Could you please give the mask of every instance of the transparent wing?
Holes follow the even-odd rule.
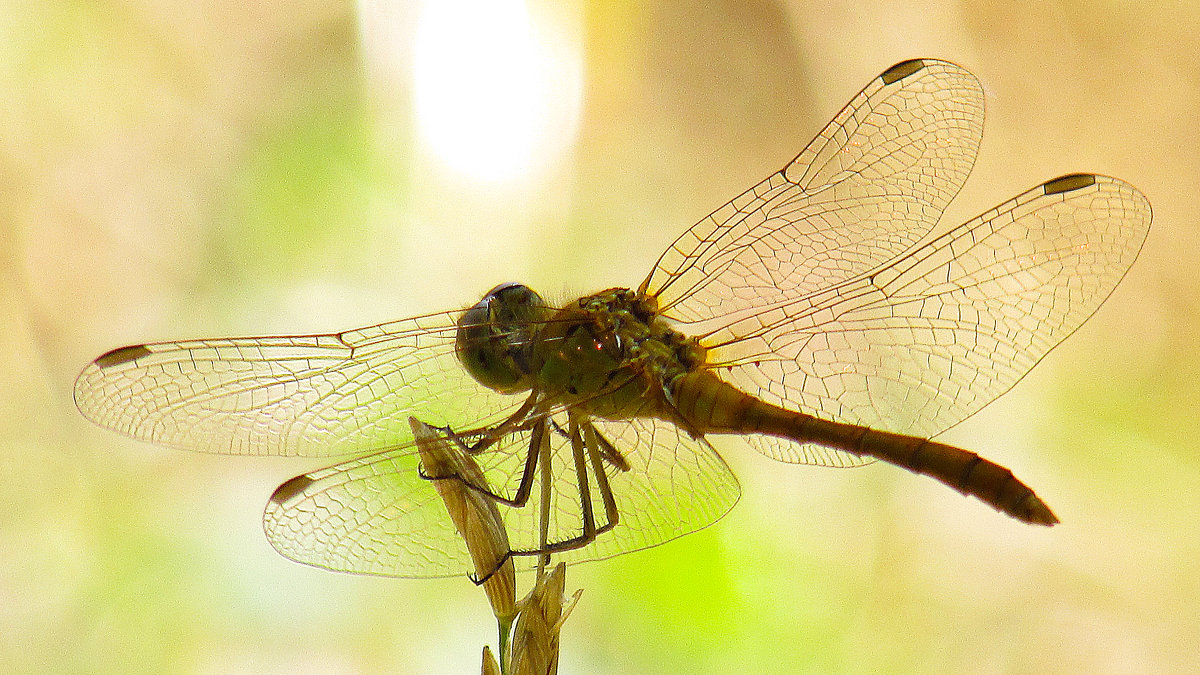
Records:
[[[593,424],[630,463],[631,469],[623,472],[608,466],[608,479],[621,513],[618,525],[587,548],[557,556],[560,561],[601,559],[654,546],[706,527],[724,516],[736,503],[740,496],[740,487],[735,476],[714,448],[703,438],[695,439],[672,423],[650,418],[639,418],[627,423],[593,419]]]
[[[983,91],[973,75],[957,65],[943,61],[921,60],[898,63],[868,84],[791,163],[687,230],[663,255],[641,289],[658,298],[661,311],[684,323],[702,323],[713,318],[725,318],[824,289],[869,270],[904,252],[932,230],[945,207],[958,192],[972,168],[982,134],[984,107]]]
[[[455,576],[475,571],[465,545],[454,529],[431,481],[421,476],[415,452],[401,448],[346,462],[290,481],[270,500],[264,516],[266,535],[280,554],[297,561],[340,571],[407,577]],[[736,503],[740,493],[737,480],[717,452],[704,439],[695,440],[670,423],[642,417],[628,422],[593,421],[596,428],[630,464],[627,471],[606,464],[605,474],[620,515],[617,524],[585,547],[553,553],[554,560],[577,561],[601,559],[654,546],[707,526],[720,518]],[[580,535],[583,521],[581,490],[569,441],[559,432],[551,433],[551,487],[547,542],[561,542]],[[529,449],[529,432],[511,434],[501,443],[476,457],[492,491],[507,497],[514,496]],[[536,484],[524,507],[511,507],[498,503],[513,550],[529,553],[539,550],[541,488]],[[588,490],[597,524],[604,525],[605,516],[595,474],[588,469]],[[536,565],[536,555],[516,555],[518,569]],[[558,428],[566,428],[565,414]]]
[[[440,313],[340,333],[306,336],[239,338],[156,343],[122,348],[101,356],[81,373],[75,384],[75,402],[87,419],[134,438],[190,450],[249,455],[332,456],[380,449],[411,440],[407,417],[412,415],[437,425],[497,421],[521,405],[523,397],[500,395],[476,383],[456,360],[454,349],[456,313]]]
[[[418,470],[419,462],[416,452],[409,448],[391,450],[348,461],[292,479],[281,487],[269,501],[264,514],[264,530],[273,547],[284,557],[306,564],[338,571],[405,577],[439,577],[463,575],[475,572],[471,558],[432,482],[422,477]]]
[[[706,336],[712,361],[724,364],[733,383],[777,405],[812,412],[834,420],[929,437],[952,427],[1012,387],[1052,348],[1082,324],[1101,305],[1133,263],[1147,235],[1151,220],[1150,203],[1136,188],[1116,178],[1079,173],[1052,180],[1006,202],[876,270],[817,293],[765,307]],[[853,464],[848,455],[756,437],[752,442],[764,453],[785,461],[838,465]]]

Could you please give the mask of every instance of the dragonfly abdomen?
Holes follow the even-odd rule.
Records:
[[[972,452],[919,437],[900,434],[826,420],[775,406],[743,392],[706,371],[697,371],[678,378],[673,385],[674,404],[681,415],[700,433],[760,433],[788,439],[800,443],[813,443],[858,455],[872,457],[934,478],[966,495],[975,497],[1004,513],[1030,524],[1054,525],[1058,519],[1038,496],[1007,469]]]

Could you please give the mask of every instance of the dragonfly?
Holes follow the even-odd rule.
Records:
[[[471,557],[437,495],[437,481],[457,481],[487,497],[507,530],[510,558],[522,566],[601,559],[661,544],[719,521],[740,497],[739,482],[710,440],[721,434],[741,436],[756,450],[780,462],[847,467],[882,461],[925,475],[1027,524],[1053,525],[1058,517],[1012,471],[964,449],[930,440],[1005,393],[1104,302],[1133,263],[1149,231],[1152,210],[1146,197],[1128,182],[1098,174],[1070,174],[1046,181],[954,228],[936,227],[973,167],[982,137],[985,93],[972,73],[950,62],[922,58],[898,63],[870,81],[791,162],[680,234],[641,283],[553,304],[521,283],[500,284],[472,306],[338,333],[162,342],[121,347],[102,355],[84,369],[73,387],[77,407],[91,421],[135,439],[202,452],[342,459],[337,464],[289,479],[268,500],[263,519],[267,539],[287,559],[334,570],[401,577],[434,577],[473,573]],[[469,458],[478,469],[438,474],[423,468],[412,435],[416,427]]]

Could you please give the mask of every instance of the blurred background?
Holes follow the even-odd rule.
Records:
[[[333,331],[471,303],[498,281],[522,280],[553,298],[638,282],[679,232],[790,160],[853,94],[891,63],[914,57],[942,57],[969,67],[987,88],[988,124],[972,179],[946,216],[952,225],[1054,175],[1089,170],[1127,178],[1151,198],[1156,221],[1138,262],[1101,311],[1003,399],[942,437],[1012,468],[1046,499],[1064,522],[1051,530],[1023,526],[930,481],[881,465],[850,471],[777,464],[733,440],[719,446],[742,480],[744,499],[718,526],[653,550],[569,569],[566,586],[585,590],[563,633],[562,673],[931,673],[1161,673],[1190,671],[1200,642],[1200,421],[1200,276],[1200,198],[1200,11],[1193,2],[606,2],[221,0],[7,0],[0,5],[0,578],[0,670],[7,672],[190,673],[477,673],[480,646],[496,641],[486,599],[465,579],[418,581],[347,576],[299,566],[274,554],[261,532],[261,510],[275,486],[321,462],[205,456],[144,445],[88,425],[71,404],[72,379],[89,360],[116,345],[184,337]]]

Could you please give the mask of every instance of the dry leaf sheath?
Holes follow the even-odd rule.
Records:
[[[483,650],[481,671],[482,675],[502,675],[502,671],[495,657],[492,653],[489,647],[485,646]]]
[[[504,633],[517,612],[515,598],[515,571],[510,555],[510,546],[503,520],[494,500],[473,486],[487,489],[486,479],[472,458],[437,430],[410,416],[409,421],[424,469],[443,501],[458,532],[462,535],[475,567],[475,576],[480,580]]]
[[[564,611],[565,563],[559,563],[551,572],[540,574],[528,597],[524,601],[513,632],[510,673],[514,675],[553,675],[557,672],[560,642],[559,637],[562,625],[578,597],[578,591]]]

